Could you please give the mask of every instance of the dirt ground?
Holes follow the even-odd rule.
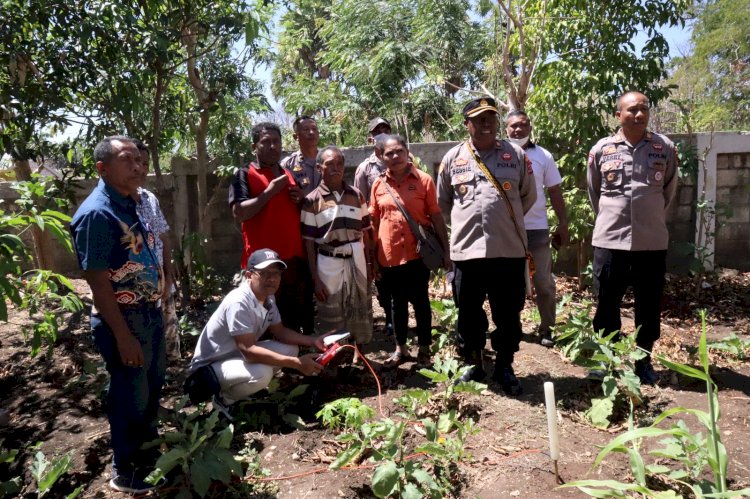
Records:
[[[461,486],[457,496],[486,498],[509,497],[547,498],[584,496],[576,489],[556,489],[552,464],[549,460],[543,382],[553,380],[559,405],[560,475],[566,481],[588,478],[629,479],[629,469],[625,458],[608,458],[600,468],[590,470],[599,448],[624,430],[624,420],[606,430],[597,430],[582,417],[590,397],[601,389],[586,379],[584,370],[571,364],[554,349],[541,348],[529,335],[516,356],[515,369],[525,391],[518,399],[504,396],[498,384],[488,380],[488,389],[481,395],[466,398],[476,410],[480,432],[469,438],[467,448],[473,458],[460,465]],[[29,319],[12,310],[9,322],[0,326],[0,406],[10,412],[10,424],[0,428],[1,449],[22,449],[14,464],[0,464],[0,482],[22,474],[25,484],[24,497],[35,497],[28,465],[36,451],[23,450],[40,441],[40,450],[50,457],[73,452],[71,469],[55,486],[47,497],[63,497],[81,485],[85,486],[81,497],[126,497],[108,489],[110,455],[108,426],[100,401],[106,385],[106,370],[88,338],[88,310],[67,319],[52,356],[31,358],[20,329]],[[327,471],[331,457],[333,436],[308,416],[305,430],[259,431],[235,435],[235,440],[249,442],[259,451],[262,466],[271,472],[266,482],[274,498],[372,497],[369,487],[372,468]],[[662,337],[656,351],[675,361],[697,364],[689,351],[698,344],[700,326],[695,312],[702,307],[709,311],[709,340],[723,339],[733,332],[743,339],[750,339],[750,273],[723,271],[702,284],[700,294],[689,279],[668,276]],[[730,457],[728,475],[732,489],[750,487],[750,364],[719,353],[712,353],[712,374],[720,388],[721,432]],[[706,410],[706,398],[703,385],[656,367],[663,375],[659,386],[643,388],[647,403],[637,414],[643,422],[669,407],[681,406]],[[392,348],[391,340],[380,333],[372,344],[369,355],[382,385],[382,403],[387,411],[394,407],[393,401],[404,389],[429,386],[413,363],[406,363],[394,371],[383,371],[378,367]],[[318,383],[325,401],[344,396],[356,396],[372,407],[378,408],[378,391],[371,373],[359,369],[338,377],[330,376]],[[181,360],[170,364],[163,406],[170,409],[181,394],[181,385],[192,350],[187,350]],[[558,278],[559,294],[572,293],[574,302],[581,302],[588,294],[577,291],[576,279]],[[623,311],[625,330],[632,330],[632,300],[627,297]],[[531,332],[534,327],[530,301],[524,314],[524,331]],[[207,318],[208,311],[190,313],[199,323]],[[485,362],[490,373],[493,355],[488,347]],[[89,292],[84,281],[74,281],[83,294]],[[382,328],[382,314],[376,314],[376,332]],[[212,497],[223,497],[222,493],[212,491]]]

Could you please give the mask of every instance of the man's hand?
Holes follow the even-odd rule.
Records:
[[[286,174],[282,173],[282,175],[270,181],[269,186],[270,190],[269,191],[272,197],[277,194],[286,187],[291,184],[290,183],[289,179]]]
[[[295,204],[299,204],[302,200],[303,199],[303,195],[302,191],[300,187],[296,185],[290,185],[289,188],[289,192],[290,198]]]
[[[557,228],[552,235],[552,246],[557,250],[564,246],[567,246],[569,243],[569,232],[567,224],[559,224]]]
[[[446,270],[447,271],[451,271],[453,267],[453,263],[448,252],[446,252],[445,254],[444,252],[443,266]]]
[[[316,275],[314,279],[314,285],[315,289],[314,292],[316,297],[319,302],[323,302],[327,301],[329,295],[327,289],[325,285],[322,281],[319,276]]]
[[[300,365],[297,369],[303,374],[307,376],[317,375],[323,370],[323,366],[314,360],[321,354],[314,353],[310,353],[299,357]]]
[[[120,356],[121,362],[127,367],[143,367],[144,363],[144,358],[142,348],[139,341],[131,334],[123,335],[122,338],[117,339],[117,346]]]

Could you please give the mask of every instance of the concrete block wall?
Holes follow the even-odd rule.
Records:
[[[716,193],[717,211],[720,215],[724,209],[728,209],[730,215],[726,217],[719,216],[716,235],[715,263],[719,266],[730,267],[745,270],[750,270],[750,152],[740,154],[719,154],[716,161],[717,175],[717,184]]]

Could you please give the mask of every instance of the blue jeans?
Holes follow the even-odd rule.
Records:
[[[139,469],[146,475],[152,469],[158,454],[158,449],[141,450],[142,445],[158,437],[157,418],[161,390],[165,377],[166,358],[162,314],[160,309],[155,307],[122,309],[122,313],[132,333],[140,342],[144,356],[144,365],[140,367],[128,367],[122,364],[115,339],[110,328],[100,315],[91,315],[91,324],[94,340],[106,364],[106,368],[110,375],[110,385],[107,397],[107,410],[110,426],[113,455],[113,476],[131,476]]]

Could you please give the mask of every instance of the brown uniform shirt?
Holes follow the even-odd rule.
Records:
[[[305,159],[300,151],[296,151],[282,160],[280,165],[291,173],[297,184],[303,192],[304,197],[309,194],[320,184],[321,176],[315,164],[315,159]]]
[[[636,144],[630,144],[619,130],[615,135],[600,140],[590,152],[588,162],[588,187],[589,195],[596,217],[592,246],[617,250],[639,251],[648,250],[667,250],[669,237],[666,223],[666,211],[676,192],[678,160],[675,146],[667,137],[650,131]]]
[[[479,155],[482,161],[504,190],[513,208],[520,235],[517,232],[504,199],[476,163],[473,155],[467,146],[476,151],[470,141],[464,142],[449,150],[442,160],[438,176],[438,199],[443,215],[451,226],[451,260],[460,261],[481,258],[512,258],[525,256],[524,247],[527,243],[523,216],[532,206],[536,199],[535,182],[530,162],[521,148],[504,140],[498,140],[494,148]]]

